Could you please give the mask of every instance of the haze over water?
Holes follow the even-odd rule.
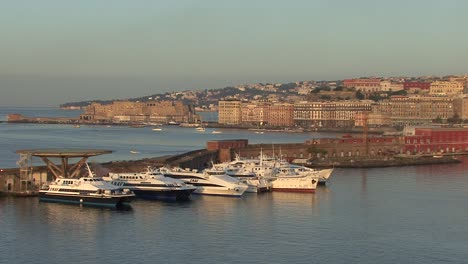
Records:
[[[284,193],[249,194],[240,199],[220,197],[194,196],[190,202],[181,203],[134,201],[129,209],[117,210],[39,202],[37,198],[0,198],[0,263],[161,263],[438,263],[464,263],[467,258],[468,214],[466,203],[468,196],[468,160],[463,158],[464,163],[443,165],[366,169],[336,169],[327,187],[318,187],[316,194]],[[68,125],[14,124],[0,123],[0,154],[2,166],[14,167],[18,156],[12,151],[21,148],[56,147],[86,147],[112,149],[116,152],[101,158],[108,160],[137,158],[129,153],[130,146],[140,150],[138,157],[177,153],[204,147],[206,140],[222,138],[247,138],[254,143],[302,142],[312,136],[336,136],[325,134],[267,133],[260,135],[244,130],[223,130],[223,134],[198,133],[188,128],[168,127],[164,134],[145,128],[90,126],[73,127]],[[50,111],[61,115],[62,111],[47,109],[25,109],[32,112]]]

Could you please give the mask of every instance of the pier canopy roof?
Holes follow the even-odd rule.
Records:
[[[15,151],[18,154],[28,154],[32,156],[58,158],[65,157],[71,158],[90,157],[99,155],[112,153],[112,150],[96,149],[86,149],[64,148],[43,148],[39,149],[24,149]]]
[[[112,150],[96,149],[89,149],[67,148],[44,148],[42,149],[27,149],[17,150],[16,153],[22,156],[19,163],[24,159],[23,156],[33,156],[41,158],[48,168],[53,174],[57,178],[71,178],[79,176],[81,167],[84,165],[89,157],[112,153]],[[67,163],[70,158],[81,158],[79,161],[71,166]],[[57,165],[48,158],[56,158],[61,159],[61,166]]]

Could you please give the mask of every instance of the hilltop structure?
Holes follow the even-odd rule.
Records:
[[[126,123],[149,122],[154,122],[167,123],[172,121],[177,122],[185,122],[192,123],[197,122],[201,119],[195,113],[193,106],[184,104],[179,101],[141,102],[119,101],[115,101],[110,104],[106,104],[94,103],[85,108],[84,114],[80,115],[80,119],[84,121],[110,123]]]

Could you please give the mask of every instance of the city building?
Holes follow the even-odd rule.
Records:
[[[428,91],[430,90],[431,82],[412,81],[405,81],[403,84],[404,91],[405,90],[411,91],[414,90],[423,90]]]
[[[400,91],[404,89],[404,87],[402,83],[398,83],[389,81],[381,81],[380,84],[380,91],[391,92],[393,92]]]
[[[268,109],[266,121],[269,126],[274,126],[279,127],[281,126],[290,127],[294,125],[294,106],[293,104],[285,103],[277,103],[269,106]]]
[[[435,95],[441,95],[452,96],[461,95],[463,94],[464,86],[464,82],[456,81],[436,81],[431,83],[430,88],[430,92],[428,93]]]
[[[294,108],[293,117],[296,125],[303,127],[322,127],[324,119],[324,103],[320,102],[313,102],[303,101],[298,103],[294,104]]]
[[[167,122],[171,121],[180,122],[188,122],[190,123],[199,121],[199,116],[195,114],[193,106],[184,104],[180,101],[156,101],[142,102],[120,101],[114,101],[110,104],[93,103],[85,108],[85,112],[80,117],[81,121],[98,122],[151,122],[155,121],[160,122]]]
[[[242,120],[241,101],[239,100],[220,100],[218,103],[218,124],[236,125],[241,124]]]
[[[352,100],[348,101],[322,102],[307,102],[305,101],[294,104],[294,120],[296,125],[303,127],[325,127],[329,128],[346,127],[351,127],[355,126],[355,117],[357,113],[366,112],[371,112],[372,108],[372,101],[357,101]]]
[[[422,125],[431,123],[435,120],[446,120],[454,116],[453,98],[437,96],[392,96],[389,101],[381,102],[384,104],[389,104],[391,110],[390,115],[392,121],[392,125],[396,126],[415,125]]]
[[[258,125],[262,125],[266,123],[266,114],[268,111],[268,107],[272,104],[269,102],[243,102],[241,105],[241,122],[244,124]]]
[[[374,78],[370,79],[366,78],[361,78],[363,79],[347,79],[343,81],[343,86],[347,88],[354,88],[357,90],[368,93],[369,92],[376,92],[380,91],[381,87],[380,83],[381,81],[380,79],[376,79]]]
[[[404,151],[409,154],[425,153],[428,154],[453,153],[460,153],[468,151],[468,128],[415,128],[414,135],[405,136],[405,140]]]

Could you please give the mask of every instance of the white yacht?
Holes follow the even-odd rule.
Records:
[[[82,177],[78,179],[74,178],[59,178],[55,181],[39,190],[39,197],[40,201],[57,202],[78,204],[87,205],[100,206],[119,207],[127,204],[132,201],[135,195],[133,192],[128,189],[123,189],[113,185],[103,180],[102,178],[94,177],[88,166],[89,177]]]
[[[317,184],[321,183],[325,184],[329,178],[333,171],[333,169],[318,170],[301,166],[291,164],[284,160],[272,158],[264,156],[261,151],[259,159],[241,159],[238,155],[233,162],[217,164],[214,166],[224,168],[230,176],[235,176],[232,174],[244,171],[254,173],[258,178],[268,182],[267,186],[273,191],[286,191],[311,192],[315,191]],[[235,173],[231,173],[232,170]]]
[[[334,170],[333,168],[327,169],[319,169],[321,170],[306,167],[302,166],[293,165],[291,164],[290,166],[292,170],[293,170],[300,175],[306,175],[304,176],[310,175],[318,179],[318,184],[326,184],[326,183],[330,177]]]
[[[167,168],[160,168],[159,171],[165,176],[181,180],[188,184],[196,186],[198,188],[192,193],[197,194],[229,196],[241,197],[248,187],[246,184],[242,183],[238,180],[229,176],[222,170],[212,170],[206,169],[201,173],[196,171],[178,168],[169,169]]]
[[[148,167],[146,172],[136,173],[109,173],[109,177],[103,177],[103,179],[119,187],[127,188],[135,193],[136,197],[145,199],[173,201],[180,201],[189,200],[192,192],[196,190],[195,186],[187,184],[181,180],[166,177],[158,171]]]
[[[318,180],[312,176],[290,175],[282,175],[274,178],[271,182],[271,187],[273,191],[296,192],[315,192],[318,182]]]
[[[199,132],[205,132],[205,128],[203,127],[196,127],[195,130]]]
[[[286,175],[294,176],[295,175],[306,176],[310,176],[318,180],[318,184],[324,184],[327,182],[334,170],[333,168],[329,169],[319,169],[309,168],[304,166],[296,165],[290,163],[285,160],[280,158],[268,157],[260,153],[259,160],[263,166],[269,168],[274,168],[275,176]]]
[[[242,168],[238,168],[240,169],[225,169],[226,174],[234,178],[236,178],[247,185],[248,187],[246,191],[247,192],[253,193],[257,193],[266,192],[271,190],[271,185],[269,181],[264,177],[260,176],[257,176],[255,172],[248,171]]]

